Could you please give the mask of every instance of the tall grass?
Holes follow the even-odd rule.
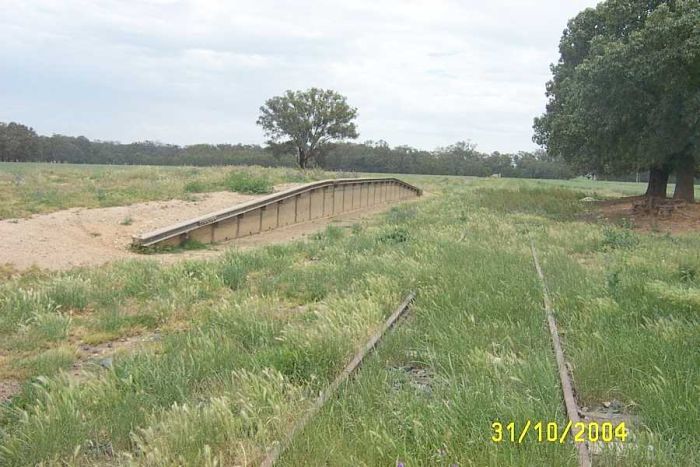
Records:
[[[643,461],[671,465],[690,465],[699,462],[696,448],[700,431],[700,410],[695,402],[700,388],[700,301],[700,285],[692,275],[686,273],[700,267],[700,239],[696,234],[679,237],[635,235],[633,242],[624,237],[611,243],[609,230],[585,225],[579,225],[567,233],[570,238],[574,231],[598,233],[607,247],[602,251],[592,248],[586,254],[590,259],[583,263],[571,254],[571,245],[562,233],[560,240],[550,246],[544,267],[556,299],[567,340],[565,347],[573,362],[580,396],[584,405],[595,408],[614,400],[620,401],[626,412],[639,416],[640,422],[633,431],[642,449],[652,449],[657,457],[645,457]],[[637,458],[633,456],[628,462],[631,466]]]
[[[231,249],[218,258],[163,265],[153,261],[125,261],[98,268],[15,278],[0,286],[0,348],[7,359],[0,363],[0,372],[13,372],[27,381],[22,393],[0,407],[0,465],[69,464],[217,465],[256,464],[394,308],[408,289],[419,293],[410,314],[293,445],[282,461],[289,465],[451,465],[575,465],[575,450],[571,444],[529,442],[496,444],[490,441],[490,422],[566,421],[527,239],[534,235],[556,305],[580,400],[590,406],[616,398],[643,423],[632,428],[637,446],[603,460],[614,465],[696,464],[698,365],[698,237],[654,237],[613,229],[577,222],[571,211],[581,212],[580,194],[528,185],[509,186],[501,181],[469,185],[454,179],[440,186],[441,194],[418,204],[397,206],[380,218],[348,230],[333,226],[305,241],[245,251]],[[78,381],[60,371],[75,359],[73,342],[103,342],[159,331],[151,347],[116,355],[111,369],[96,368]]]

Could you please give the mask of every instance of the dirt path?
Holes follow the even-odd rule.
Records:
[[[294,225],[226,243],[204,250],[165,254],[145,255],[132,252],[129,248],[132,235],[152,230],[254,199],[256,196],[225,192],[216,192],[198,195],[195,201],[176,200],[140,203],[127,206],[94,209],[74,208],[24,219],[0,220],[0,266],[9,265],[13,270],[24,271],[34,266],[50,270],[65,270],[81,266],[95,266],[119,259],[136,258],[155,260],[168,263],[185,259],[213,257],[234,244],[244,249],[267,244],[281,243],[301,238],[321,230],[331,223],[338,225],[350,225],[362,219],[390,209],[391,204]],[[297,184],[288,184],[276,187],[276,191],[291,188]]]

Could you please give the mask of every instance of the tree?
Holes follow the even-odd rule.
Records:
[[[31,128],[21,124],[13,122],[7,124],[0,122],[0,161],[18,161],[22,162],[39,160],[40,154],[39,140],[35,131]]]
[[[700,162],[700,4],[697,0],[660,1],[656,0],[609,0],[592,9],[586,9],[569,22],[560,42],[560,61],[552,67],[553,77],[547,84],[548,103],[546,113],[535,120],[535,142],[545,146],[550,154],[562,157],[580,169],[599,172],[618,173],[635,171],[645,166],[650,172],[647,195],[665,197],[669,175],[675,171],[677,183],[674,197],[690,201],[694,199],[694,177]]]
[[[286,91],[284,95],[271,98],[261,108],[257,124],[262,127],[269,139],[268,144],[274,145],[285,144],[293,145],[297,154],[297,161],[300,168],[304,169],[317,158],[324,145],[332,141],[358,137],[354,121],[358,110],[348,105],[345,97],[331,90],[312,88],[305,91]]]

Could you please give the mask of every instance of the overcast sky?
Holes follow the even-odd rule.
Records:
[[[381,0],[313,1],[220,1],[0,0],[0,121],[17,121],[30,125],[41,134],[57,133],[124,142],[151,140],[178,144],[238,142],[263,143],[262,130],[254,124],[263,101],[288,89],[331,88],[347,96],[350,103],[358,108],[359,141],[384,139],[393,146],[404,144],[427,149],[469,139],[484,151],[516,151],[536,148],[531,141],[533,118],[545,109],[544,85],[550,74],[548,65],[558,59],[557,44],[568,19],[581,10],[598,2],[590,0],[386,1]]]

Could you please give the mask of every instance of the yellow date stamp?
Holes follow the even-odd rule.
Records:
[[[491,425],[491,441],[495,443],[507,442],[512,443],[536,442],[563,443],[570,439],[575,443],[594,442],[625,442],[629,433],[624,421],[619,423],[590,421],[573,423],[570,419],[565,425],[552,421],[538,421],[527,420],[519,425],[514,422],[504,423],[495,420]]]

